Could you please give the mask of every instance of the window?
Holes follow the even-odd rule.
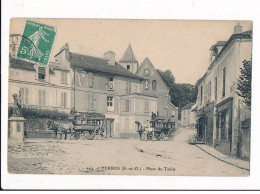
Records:
[[[217,101],[217,77],[215,77],[215,101]]]
[[[123,112],[130,112],[131,110],[131,101],[129,100],[125,100],[125,111]]]
[[[130,65],[127,65],[127,70],[130,70]]]
[[[93,73],[89,73],[88,76],[88,87],[92,87],[90,88],[94,87],[94,77]]]
[[[225,96],[225,86],[226,74],[226,70],[227,69],[223,68],[223,83],[222,87],[223,85],[222,90],[222,96]]]
[[[63,71],[61,71],[61,83],[63,84],[67,84],[67,72]]]
[[[46,91],[42,90],[39,90],[38,93],[38,104],[41,106],[45,106],[46,104]]]
[[[108,90],[114,90],[114,78],[112,77],[110,77],[108,83]]]
[[[146,80],[144,82],[144,88],[145,90],[149,90],[149,82],[150,81]]]
[[[200,89],[201,95],[200,93],[201,100],[200,98],[202,104],[203,99],[203,86],[201,86],[201,91]]]
[[[46,72],[46,68],[44,67],[39,67],[38,70],[38,79],[41,80],[45,80]]]
[[[152,90],[155,90],[153,91],[157,90],[157,84],[156,80],[153,80],[152,83]]]
[[[62,92],[61,95],[61,107],[63,108],[67,108],[67,93],[66,92]]]
[[[144,112],[149,112],[149,101],[145,101],[145,108]]]
[[[107,96],[107,107],[108,111],[114,111],[114,98],[111,96]]]
[[[28,88],[21,88],[21,104],[23,104],[27,105],[28,103],[28,92],[29,94]]]
[[[209,100],[211,100],[211,80],[209,83]]]
[[[126,81],[126,92],[130,93],[131,91],[131,81]]]
[[[92,93],[88,93],[87,96],[87,108],[93,110],[94,108],[94,94]]]

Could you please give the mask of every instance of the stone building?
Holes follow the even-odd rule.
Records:
[[[10,58],[9,81],[9,103],[13,103],[12,94],[17,93],[21,90],[23,91],[22,101],[22,105],[25,106],[69,112],[74,106],[78,112],[97,112],[106,115],[106,136],[115,136],[128,137],[137,136],[135,120],[146,126],[147,120],[151,120],[152,112],[171,118],[175,113],[175,107],[170,103],[170,99],[168,93],[169,91],[156,70],[151,66],[152,75],[157,77],[152,79],[156,81],[156,87],[151,88],[149,93],[144,87],[145,79],[136,72],[139,70],[138,63],[132,51],[131,45],[129,45],[121,60],[120,65],[115,59],[115,54],[112,50],[104,53],[103,58],[95,57],[71,52],[68,44],[65,44],[54,57],[54,61],[47,66],[36,65],[32,63],[12,57]],[[158,101],[165,98],[164,104]]]
[[[237,90],[237,81],[240,74],[240,69],[243,64],[243,60],[251,60],[252,50],[252,31],[242,32],[242,27],[238,25],[234,27],[234,34],[226,41],[220,41],[218,42],[210,48],[211,54],[211,62],[205,74],[196,84],[198,90],[198,94],[196,103],[197,107],[197,132],[198,138],[226,155],[236,156],[248,158],[249,157],[250,135],[250,127],[243,125],[249,120],[250,122],[250,109],[244,104],[242,99],[236,94]]]
[[[191,128],[195,128],[196,120],[196,111],[193,111],[194,107],[195,109],[196,103],[190,103],[188,104],[181,109],[181,126],[184,127]]]

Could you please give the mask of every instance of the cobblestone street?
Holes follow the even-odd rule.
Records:
[[[50,139],[28,139],[24,145],[8,145],[8,169],[9,173],[27,174],[101,174],[108,175],[112,174],[131,175],[186,175],[209,176],[249,176],[249,171],[232,166],[216,159],[193,145],[188,144],[187,141],[190,135],[196,132],[190,129],[180,129],[175,137],[173,141],[140,141],[136,139],[95,139],[91,141],[85,140],[66,140],[58,141]]]

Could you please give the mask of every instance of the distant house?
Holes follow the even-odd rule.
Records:
[[[241,157],[249,157],[250,137],[250,128],[242,126],[250,118],[250,110],[239,96],[236,94],[237,90],[237,81],[240,74],[240,69],[243,64],[243,60],[250,60],[252,53],[252,31],[242,32],[242,26],[238,25],[234,27],[234,34],[226,41],[219,41],[210,48],[211,54],[211,62],[207,70],[204,75],[196,84],[198,91],[197,99],[196,103],[197,107],[197,132],[198,138],[226,155]]]
[[[196,103],[190,103],[188,104],[181,109],[181,125],[182,127],[191,128],[195,128],[196,120],[196,111],[193,111],[194,107],[195,109]]]

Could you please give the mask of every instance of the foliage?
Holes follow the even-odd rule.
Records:
[[[26,119],[30,119],[43,118],[47,119],[62,120],[66,120],[69,116],[69,114],[65,112],[59,112],[58,110],[42,109],[34,107],[22,107],[21,109],[23,117]],[[10,118],[13,112],[13,107],[9,105],[8,110],[9,108],[8,113],[9,118]]]
[[[197,90],[195,86],[194,85],[183,83],[185,84],[175,83],[175,78],[170,70],[163,71],[159,70],[158,71],[159,73],[165,83],[169,88],[170,89],[169,93],[171,97],[171,101],[174,106],[181,108],[188,104],[196,101],[197,94]],[[180,111],[179,109],[179,113],[180,115]]]
[[[246,61],[248,60],[244,60],[243,63],[243,67],[239,69],[241,74],[239,77],[237,84],[237,88],[238,92],[236,92],[239,96],[243,98],[245,100],[243,100],[247,106],[251,107],[251,84],[252,66],[252,60]]]

